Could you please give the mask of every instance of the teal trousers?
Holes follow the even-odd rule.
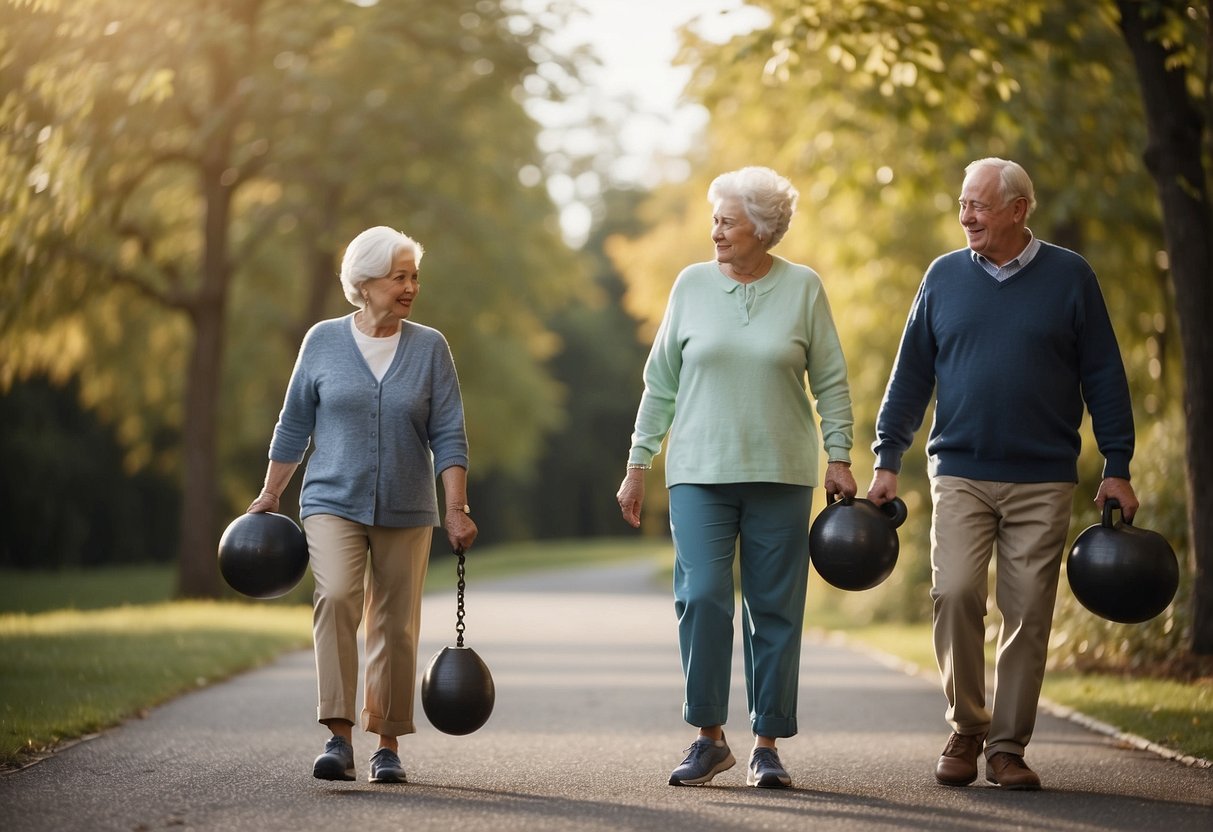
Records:
[[[681,484],[670,487],[670,523],[675,550],[674,591],[685,688],[684,719],[697,727],[723,725],[727,720],[732,660],[735,601],[734,560],[739,561],[743,623],[744,669],[752,733],[762,737],[788,737],[796,734],[799,669],[809,562],[808,537],[812,491],[811,487],[759,482],[711,485]]]

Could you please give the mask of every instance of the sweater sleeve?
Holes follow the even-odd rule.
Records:
[[[876,440],[872,446],[876,457],[875,467],[900,472],[902,457],[913,441],[914,435],[921,425],[935,385],[935,366],[936,344],[929,325],[927,280],[924,279],[913,302],[876,422]]]
[[[469,463],[463,404],[456,370],[449,345],[440,334],[432,352],[432,403],[427,430],[434,459],[435,473],[439,475],[447,468],[455,466],[468,468]]]
[[[1090,271],[1083,287],[1083,317],[1079,331],[1080,377],[1083,397],[1092,418],[1092,426],[1098,447],[1105,460],[1103,475],[1128,479],[1130,461],[1134,453],[1135,435],[1131,401],[1127,379],[1117,341],[1095,274]]]
[[[677,337],[678,297],[678,281],[675,285],[643,371],[644,387],[631,440],[628,462],[649,465],[658,453],[673,421],[682,362],[681,345]]]
[[[847,367],[840,340],[824,289],[818,283],[810,312],[811,337],[808,354],[808,379],[820,421],[823,445],[828,460],[849,462],[853,438],[853,410],[847,375]]]
[[[300,348],[270,445],[269,460],[297,464],[302,461],[307,451],[315,425],[317,401],[310,369],[310,359],[317,331],[314,326],[306,335]]]

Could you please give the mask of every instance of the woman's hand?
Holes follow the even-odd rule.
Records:
[[[478,534],[478,528],[470,516],[460,509],[447,510],[444,525],[452,551],[457,555],[462,554],[471,548]]]
[[[622,512],[623,519],[634,528],[639,528],[642,507],[644,502],[645,488],[644,479],[645,469],[629,468],[617,493],[617,501]]]
[[[263,490],[247,509],[246,513],[278,512],[280,500],[279,496],[270,492]]]
[[[827,497],[840,497],[853,498],[857,492],[857,485],[850,470],[850,464],[843,462],[828,462],[825,478],[824,486]]]

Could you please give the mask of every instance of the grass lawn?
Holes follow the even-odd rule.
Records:
[[[289,597],[274,601],[170,602],[175,572],[169,565],[51,573],[0,572],[0,767],[20,765],[70,740],[104,729],[197,686],[212,683],[271,660],[282,651],[310,646],[310,574]],[[1213,760],[1213,679],[1187,685],[1171,681],[1055,672],[1046,677],[1044,695],[1055,703],[1184,754]],[[668,564],[671,558],[669,542],[630,538],[600,541],[555,541],[480,548],[467,557],[469,583],[520,573],[628,558],[653,558]],[[859,643],[934,673],[929,626],[851,626],[844,620],[829,619],[827,625]],[[455,559],[443,556],[432,561],[426,589],[447,591],[456,585]]]
[[[0,746],[0,765],[18,765],[61,743],[109,727],[195,687],[209,684],[270,660],[284,651],[310,645],[310,612],[305,606],[261,606],[224,602],[176,602],[92,610],[65,610],[45,613],[0,615]]]

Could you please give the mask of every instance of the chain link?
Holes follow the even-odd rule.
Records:
[[[465,608],[464,603],[465,579],[465,555],[459,552],[458,556],[457,574],[458,578],[457,587],[457,621],[456,625],[457,641],[457,647],[463,647],[465,626],[464,621]]]

